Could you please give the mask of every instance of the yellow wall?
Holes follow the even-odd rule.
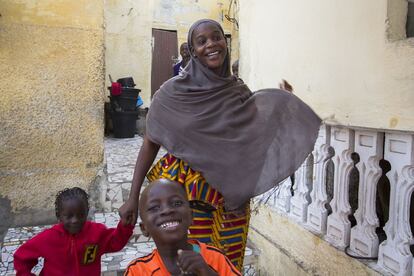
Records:
[[[234,30],[233,25],[226,20],[223,16],[229,7],[229,0],[216,1],[206,0],[192,1],[194,0],[179,0],[175,1],[163,0],[146,1],[146,0],[129,1],[125,0],[109,0],[105,2],[105,24],[106,28],[105,39],[106,52],[105,50],[106,73],[111,75],[115,80],[120,77],[132,76],[138,88],[142,89],[141,95],[146,106],[150,104],[152,48],[151,44],[152,36],[152,28],[154,28],[177,31],[178,45],[186,40],[188,30],[192,23],[201,18],[210,18],[216,20],[221,23],[226,33],[232,34],[233,42],[233,48],[232,55],[235,59],[238,55],[238,33]],[[109,79],[106,75],[106,84],[109,85]]]
[[[386,129],[407,130],[414,131],[414,38],[405,39],[404,31],[407,0],[369,0],[365,1],[353,0],[346,1],[338,0],[295,1],[269,0],[252,1],[248,0],[240,0],[240,73],[245,82],[253,89],[276,87],[283,77],[293,84],[297,95],[312,106],[327,123]]]
[[[260,275],[368,275],[380,275],[359,261],[351,258],[303,228],[293,223],[285,217],[278,214],[274,211],[262,205],[251,217],[249,233],[249,237],[260,251],[258,268],[260,269]]]
[[[103,1],[93,0],[69,1],[65,0],[44,0],[40,1],[26,0],[1,0],[0,35],[0,124],[1,128],[0,135],[0,204],[10,204],[8,213],[0,214],[1,223],[21,224],[38,223],[53,219],[54,198],[57,192],[63,188],[76,185],[88,189],[103,161],[103,84],[104,80],[103,45]]]

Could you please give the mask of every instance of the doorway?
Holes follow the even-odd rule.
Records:
[[[174,62],[178,55],[178,51],[177,32],[175,31],[156,29],[152,29],[152,45],[153,49],[152,54],[151,86],[151,99],[154,94],[164,82],[173,76],[173,68]]]

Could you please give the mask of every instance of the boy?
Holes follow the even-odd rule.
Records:
[[[181,44],[180,49],[180,54],[182,58],[182,60],[173,66],[173,76],[175,76],[179,75],[180,72],[182,72],[188,63],[190,59],[190,55],[188,47],[188,44],[185,42]]]
[[[60,223],[40,233],[20,246],[14,255],[14,266],[17,276],[22,275],[32,275],[31,270],[37,264],[39,256],[44,258],[44,265],[41,275],[100,275],[101,269],[101,256],[106,253],[119,251],[126,245],[132,233],[134,227],[130,225],[126,225],[126,221],[122,220],[118,225],[116,229],[112,228],[108,229],[105,225],[89,221],[86,221],[89,209],[88,196],[86,192],[80,188],[76,187],[61,191],[56,195],[55,205],[56,215]]]
[[[142,221],[140,225],[143,234],[152,237],[157,247],[151,254],[137,259],[131,262],[126,270],[125,275],[163,275],[195,275],[199,276],[228,275],[241,275],[225,255],[216,248],[194,240],[187,240],[188,227],[192,224],[192,215],[188,200],[184,190],[179,183],[165,179],[158,179],[151,183],[146,187],[141,196],[139,203],[139,210]]]

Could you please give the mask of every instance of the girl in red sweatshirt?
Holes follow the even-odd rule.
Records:
[[[14,267],[18,276],[23,275],[32,275],[31,270],[37,264],[39,256],[44,258],[44,266],[40,275],[85,275],[89,276],[100,275],[101,269],[101,256],[106,253],[119,251],[126,245],[132,233],[134,226],[127,224],[125,220],[121,220],[116,228],[107,229],[105,225],[89,221],[86,221],[89,209],[88,196],[86,192],[80,188],[76,187],[61,191],[57,194],[55,204],[56,215],[59,221],[59,223],[37,235],[23,244],[14,254]]]

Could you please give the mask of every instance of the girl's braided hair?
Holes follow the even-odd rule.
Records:
[[[76,198],[84,201],[85,205],[88,211],[89,209],[89,204],[88,199],[89,197],[87,193],[82,189],[78,187],[75,187],[71,188],[67,188],[58,192],[56,196],[55,203],[55,210],[56,216],[58,219],[62,210],[62,206],[63,202],[69,199],[71,199]]]

